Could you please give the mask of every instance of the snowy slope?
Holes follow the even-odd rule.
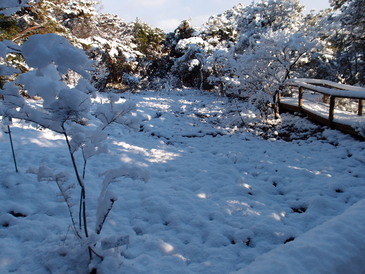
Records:
[[[348,209],[342,214],[324,223],[305,233],[292,242],[278,247],[267,253],[260,256],[252,263],[237,273],[288,273],[303,273],[307,272],[314,273],[365,273],[365,262],[364,258],[365,250],[365,244],[364,237],[361,235],[365,229],[365,198]]]
[[[137,114],[143,120],[140,132],[134,132],[116,125],[108,129],[110,154],[91,159],[88,165],[86,178],[89,222],[92,229],[102,179],[98,175],[106,170],[125,164],[134,164],[148,171],[150,180],[146,183],[123,178],[112,185],[112,189],[119,197],[104,227],[102,237],[129,235],[130,243],[126,246],[115,248],[99,267],[100,273],[229,273],[247,268],[255,270],[255,259],[272,255],[284,260],[283,249],[295,250],[296,243],[315,244],[319,236],[323,244],[343,235],[337,244],[331,245],[331,252],[340,254],[346,247],[346,240],[351,241],[351,246],[360,246],[365,240],[360,217],[350,218],[361,210],[363,202],[353,205],[365,197],[365,144],[335,131],[324,130],[321,140],[294,141],[290,143],[272,139],[264,141],[249,133],[229,127],[235,105],[230,106],[226,99],[197,91],[181,91],[147,92],[121,95],[137,103]],[[13,134],[20,170],[16,175],[13,170],[10,148],[6,135],[1,143],[0,216],[0,273],[86,273],[88,256],[69,228],[70,222],[66,206],[54,182],[38,182],[36,176],[25,172],[30,168],[45,164],[60,171],[72,171],[64,140],[60,136],[22,124],[13,126]],[[337,257],[324,252],[313,258],[310,253],[303,253],[299,259],[310,259],[313,265],[327,258],[334,263]],[[283,273],[294,273],[295,265],[287,263]],[[347,273],[358,273],[355,264],[347,265]],[[347,219],[352,226],[343,228],[343,233],[337,230]],[[273,261],[261,259],[263,266],[269,268]],[[319,268],[318,273],[326,273],[326,268]],[[328,236],[321,238],[325,230]],[[313,269],[304,269],[311,274]],[[354,236],[344,234],[350,231]]]

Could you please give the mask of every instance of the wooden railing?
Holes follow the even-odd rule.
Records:
[[[298,87],[298,100],[296,105],[290,105],[284,102],[281,102],[281,94],[279,94],[279,104],[281,109],[285,109],[305,113],[318,121],[330,126],[337,128],[341,130],[345,128],[348,133],[350,131],[347,125],[342,125],[338,122],[334,123],[335,103],[337,98],[346,98],[356,100],[358,101],[358,106],[357,113],[358,117],[363,115],[363,106],[365,99],[365,88],[354,86],[341,84],[325,80],[311,79],[302,78],[298,79],[291,79],[286,81],[286,86],[291,87]],[[327,119],[320,117],[313,112],[311,112],[302,105],[304,104],[303,97],[304,91],[309,91],[323,95],[323,101],[326,102],[329,100],[329,110]]]

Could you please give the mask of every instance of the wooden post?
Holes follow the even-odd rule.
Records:
[[[333,122],[334,117],[334,113],[335,99],[336,97],[331,95],[330,97],[330,101],[329,116],[329,121],[331,127]]]
[[[302,109],[303,97],[303,87],[299,87],[299,93],[298,102],[298,106],[301,112]]]
[[[358,115],[361,116],[362,116],[363,110],[363,102],[364,100],[363,99],[359,99],[358,110]]]

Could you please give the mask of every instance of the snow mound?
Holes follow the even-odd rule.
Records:
[[[276,248],[267,253],[257,257],[255,261],[245,268],[235,273],[243,273],[247,274],[256,273],[256,274],[263,273],[332,273],[365,273],[365,261],[364,257],[365,251],[365,238],[364,234],[365,228],[365,199],[358,202],[341,214],[303,234],[293,241],[282,246]]]

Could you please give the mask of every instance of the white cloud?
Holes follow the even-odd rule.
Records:
[[[199,15],[197,16],[193,16],[191,22],[192,26],[195,27],[199,27],[203,25],[203,24],[207,22],[208,18],[212,15]]]
[[[181,21],[177,19],[172,18],[170,19],[166,19],[158,21],[156,24],[157,27],[167,32],[171,32],[175,30],[179,25]]]

